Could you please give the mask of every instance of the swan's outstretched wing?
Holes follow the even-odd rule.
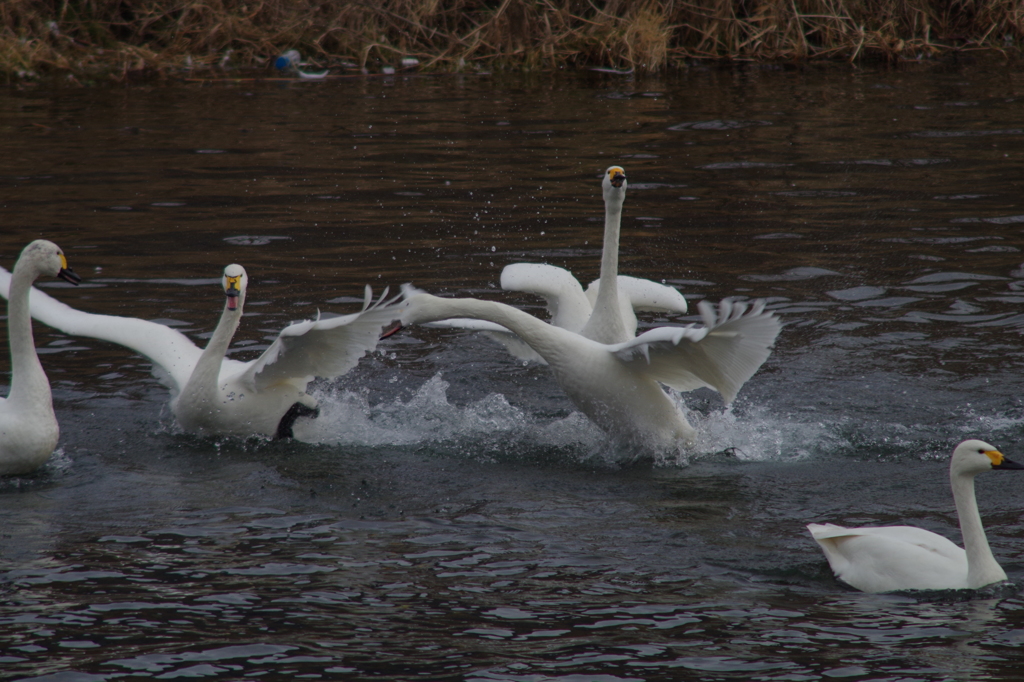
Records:
[[[278,337],[260,357],[248,364],[239,379],[242,384],[258,391],[272,385],[283,383],[304,384],[315,377],[334,378],[347,373],[363,355],[375,349],[384,327],[401,317],[402,306],[395,304],[399,296],[385,302],[386,290],[379,300],[358,313],[324,319],[310,320],[292,324],[281,331]]]
[[[511,333],[507,329],[500,325],[488,321],[465,318],[453,318],[434,322],[427,323],[420,325],[431,328],[450,329],[457,329],[469,331],[498,332]]]
[[[673,287],[649,280],[620,275],[617,278],[617,286],[620,293],[625,295],[634,311],[644,311],[686,313],[688,308],[684,296]],[[585,294],[591,305],[595,304],[600,287],[600,280],[594,280],[588,287]]]
[[[515,334],[507,330],[501,331],[493,330],[495,331],[484,331],[484,334],[504,347],[511,355],[520,360],[527,362],[532,362],[544,365],[548,364],[541,356]]]
[[[551,324],[577,333],[586,323],[592,313],[592,306],[576,278],[567,270],[546,264],[524,263],[515,263],[505,267],[502,272],[500,282],[502,289],[509,291],[515,291],[537,295],[545,299],[548,311],[552,315]]]
[[[772,313],[764,311],[764,303],[759,301],[751,305],[723,300],[717,308],[703,301],[697,304],[706,327],[662,327],[651,330],[627,342],[609,347],[618,357],[654,379],[680,391],[687,391],[702,387],[709,387],[719,392],[727,402],[731,402],[741,387],[765,361],[781,328],[780,322]]]
[[[51,297],[36,288],[32,288],[30,294],[30,312],[35,319],[66,334],[94,338],[122,345],[144,356],[154,364],[154,375],[175,392],[180,391],[187,382],[202,352],[183,334],[165,325],[141,319],[89,313],[77,310]],[[7,298],[9,291],[11,275],[7,270],[0,268],[0,294]]]
[[[542,364],[547,364],[545,360],[516,335],[501,325],[487,321],[464,318],[454,318],[446,320],[428,323],[421,326],[433,328],[456,329],[481,332],[504,347],[509,353],[520,360]]]
[[[445,320],[427,323],[422,326],[436,328],[457,329],[482,332],[501,345],[513,356],[523,361],[547,364],[540,355],[513,333],[501,325],[489,321],[464,318],[452,318]],[[526,283],[529,272],[559,271],[572,280],[582,297],[582,289],[569,273],[553,266],[534,264],[514,264],[505,267],[502,276],[503,288],[545,296],[541,291],[506,287],[506,273],[512,272],[508,282],[517,286]],[[408,285],[406,296],[422,292]],[[553,289],[541,287],[556,299],[558,294],[553,293]],[[556,273],[548,278],[549,282],[560,278]],[[552,299],[548,299],[548,311],[552,312]]]

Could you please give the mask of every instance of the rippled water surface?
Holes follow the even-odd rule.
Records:
[[[520,260],[568,267],[585,283],[597,277],[603,215],[598,174],[614,162],[629,173],[620,271],[673,284],[690,299],[765,298],[786,324],[772,356],[729,408],[704,389],[682,397],[700,434],[697,449],[669,455],[624,451],[575,412],[543,367],[521,365],[486,338],[447,330],[409,329],[385,341],[344,378],[315,385],[323,415],[296,427],[298,442],[203,439],[179,433],[146,361],[115,346],[35,327],[63,431],[58,452],[36,475],[0,480],[0,678],[81,682],[142,678],[540,681],[711,680],[1019,680],[1024,601],[1012,585],[976,595],[866,596],[837,583],[804,523],[913,523],[960,541],[945,471],[949,451],[965,437],[979,437],[1024,460],[1024,280],[1022,178],[1024,75],[1000,63],[879,69],[694,69],[662,81],[602,75],[368,77],[312,83],[210,82],[81,90],[15,89],[0,94],[0,264],[9,269],[23,244],[42,235],[59,243],[86,282],[78,288],[42,281],[48,292],[80,310],[161,320],[205,343],[224,300],[216,283],[224,264],[242,262],[251,276],[246,312],[231,353],[252,358],[290,320],[357,310],[365,282],[505,300],[543,316],[539,301],[497,289],[501,267]],[[994,472],[978,479],[980,504],[994,551],[1014,583],[1024,581],[1024,479]],[[642,323],[689,323],[698,317],[647,317]]]

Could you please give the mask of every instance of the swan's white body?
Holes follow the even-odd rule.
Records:
[[[823,551],[835,575],[847,584],[866,592],[884,592],[905,590],[976,589],[992,583],[1006,580],[1007,576],[992,554],[983,527],[975,498],[974,477],[979,473],[994,469],[1020,469],[1024,467],[1008,460],[993,446],[978,440],[967,440],[954,449],[950,464],[950,480],[965,547],[961,548],[942,536],[919,528],[906,526],[846,528],[830,524],[808,524],[808,529]]]
[[[500,282],[504,290],[533,294],[544,298],[554,326],[579,333],[586,338],[608,344],[625,342],[635,336],[637,327],[636,311],[687,313],[687,301],[676,289],[648,280],[618,275],[618,265],[622,210],[627,186],[624,169],[613,165],[606,170],[602,183],[605,211],[605,219],[600,278],[591,283],[585,292],[575,277],[567,270],[547,264],[523,263],[510,264],[503,269]],[[456,319],[434,324],[440,326],[484,331],[507,348],[512,354],[523,359],[543,362],[542,358],[499,325],[489,322],[474,320]]]
[[[29,244],[20,255],[11,277],[8,307],[8,331],[11,361],[11,387],[7,399],[0,398],[0,475],[15,475],[29,473],[44,464],[53,452],[59,439],[59,427],[53,408],[49,382],[36,353],[29,311],[29,294],[33,282],[42,275],[62,277],[75,284],[79,279],[70,272],[60,248],[47,240],[38,240]]]
[[[692,442],[695,431],[659,384],[660,382],[683,392],[705,386],[719,391],[728,402],[767,358],[780,328],[777,318],[763,310],[763,303],[748,305],[724,302],[716,309],[703,301],[699,308],[706,326],[660,327],[622,343],[605,344],[540,320],[513,307],[496,302],[473,299],[441,299],[406,286],[406,309],[402,315],[402,324],[423,324],[451,318],[467,318],[495,323],[515,334],[546,362],[571,401],[598,426],[619,439],[657,449],[667,449]]]
[[[91,337],[119,344],[138,352],[152,362],[154,374],[171,389],[171,409],[184,431],[209,435],[263,435],[288,437],[296,417],[316,415],[316,400],[304,391],[314,377],[333,378],[348,372],[366,352],[374,350],[383,327],[399,317],[397,308],[381,300],[371,306],[369,287],[362,312],[332,318],[298,322],[285,327],[271,346],[253,361],[243,362],[224,357],[241,318],[248,277],[241,266],[233,264],[224,269],[223,286],[228,297],[223,313],[205,349],[200,349],[182,333],[158,323],[134,318],[92,314],[74,309],[33,288],[31,295],[31,315],[66,334]],[[0,293],[7,291],[8,273],[0,268]]]

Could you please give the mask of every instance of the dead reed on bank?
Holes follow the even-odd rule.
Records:
[[[171,75],[220,69],[266,69],[274,56],[295,47],[308,61],[323,66],[373,69],[415,58],[421,68],[437,70],[538,69],[597,67],[653,72],[693,60],[919,59],[972,50],[1016,53],[1024,38],[1024,3],[1016,0],[523,0],[4,0],[0,5],[0,71],[9,79],[66,73],[70,79]]]

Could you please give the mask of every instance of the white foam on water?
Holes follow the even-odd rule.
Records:
[[[464,406],[451,403],[447,395],[450,384],[437,374],[421,386],[406,400],[400,399],[371,405],[366,394],[349,391],[329,390],[316,395],[320,403],[321,415],[315,420],[299,420],[294,427],[297,438],[305,442],[341,445],[377,446],[488,440],[501,440],[507,448],[510,443],[526,448],[539,446],[570,447],[591,443],[597,438],[603,439],[603,435],[582,416],[574,414],[559,420],[543,420],[529,415],[499,394],[491,394],[480,400]]]
[[[714,453],[727,452],[740,461],[787,461],[805,459],[818,454],[826,444],[836,445],[837,436],[832,428],[824,423],[811,421],[803,422],[772,414],[770,410],[762,406],[755,406],[740,413],[730,405],[722,410],[703,415],[696,415],[691,412],[688,417],[699,433],[693,451],[700,453]]]
[[[744,405],[742,409],[728,407],[706,413],[691,411],[676,397],[677,402],[697,431],[697,438],[692,447],[656,452],[616,443],[578,411],[563,418],[539,417],[509,403],[504,395],[494,394],[462,406],[448,399],[449,384],[438,373],[415,390],[411,396],[372,404],[366,393],[334,388],[317,392],[321,413],[317,420],[299,420],[295,426],[296,437],[303,442],[344,446],[396,446],[443,445],[446,450],[480,459],[546,458],[614,465],[649,459],[659,466],[686,466],[696,459],[723,452],[741,461],[787,461],[815,456],[823,452],[851,447],[838,425],[815,421],[798,421],[775,414],[766,406]]]
[[[68,473],[73,465],[72,459],[66,453],[63,447],[58,447],[44,464],[37,469],[27,474],[17,475],[11,475],[0,477],[0,493],[9,491],[48,485]]]
[[[997,447],[1008,448],[1020,442],[1022,426],[1024,426],[1024,415],[1018,407],[1010,413],[1005,412],[997,413],[978,411],[968,404],[955,416],[955,423],[951,429],[962,439],[976,438],[989,442]],[[1024,456],[1017,455],[1016,460],[1024,459]]]

